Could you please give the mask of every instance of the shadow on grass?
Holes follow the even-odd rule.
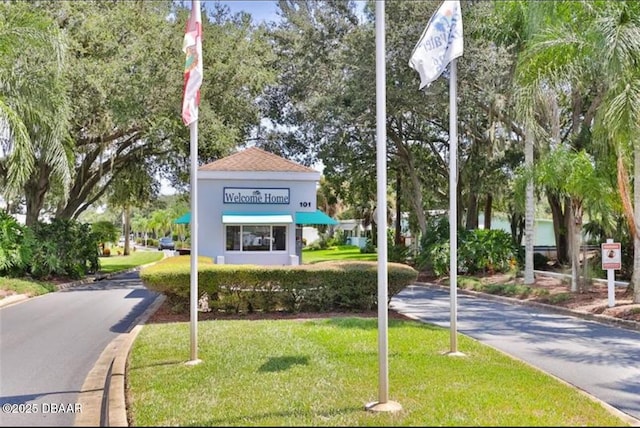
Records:
[[[264,364],[259,368],[258,372],[274,372],[287,370],[295,365],[309,365],[309,357],[305,356],[284,356],[282,357],[275,357],[271,358]]]

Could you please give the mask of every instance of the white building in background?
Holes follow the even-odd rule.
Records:
[[[303,238],[303,242],[305,242],[307,246],[308,245],[312,244],[315,242],[320,240],[320,233],[319,233],[317,228],[313,226],[305,226],[302,228]]]
[[[346,244],[351,245],[355,245],[361,248],[365,247],[368,239],[365,235],[365,232],[371,231],[371,226],[364,227],[362,219],[346,219],[338,221],[340,225],[336,226],[336,230],[342,230],[347,238]]]
[[[556,246],[553,225],[553,220],[549,219],[535,219],[534,224],[534,246]],[[491,229],[496,230],[502,230],[508,233],[511,233],[511,227],[507,218],[503,216],[497,215],[491,217]],[[484,213],[479,213],[479,228],[484,229]]]
[[[253,147],[200,167],[197,172],[198,188],[198,255],[211,257],[218,264],[294,265],[300,263],[302,246],[303,226],[339,223],[316,208],[316,191],[320,178],[320,172],[257,148]]]

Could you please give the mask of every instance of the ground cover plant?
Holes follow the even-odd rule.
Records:
[[[402,404],[402,411],[395,413],[374,413],[363,410],[365,405],[378,399],[378,371],[379,365],[377,320],[373,318],[349,317],[289,320],[220,320],[199,322],[199,357],[203,363],[194,366],[186,365],[189,355],[189,322],[144,325],[130,353],[127,375],[127,405],[130,426],[626,426],[624,422],[610,413],[599,403],[556,379],[465,336],[459,337],[459,348],[464,357],[448,356],[449,330],[411,320],[389,319],[389,398]]]

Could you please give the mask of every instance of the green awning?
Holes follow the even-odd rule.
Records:
[[[223,212],[222,219],[222,224],[288,224],[293,223],[293,219],[290,214],[282,213],[254,212]]]
[[[340,223],[319,210],[318,210],[314,212],[296,212],[295,216],[296,224],[305,225],[336,225]]]
[[[192,213],[188,212],[186,213],[180,217],[178,219],[174,220],[174,224],[189,224],[191,220],[191,214]]]
[[[224,224],[234,223],[235,224],[288,224],[293,222],[291,215],[280,213],[262,213],[240,212],[224,212],[222,220]],[[302,225],[336,225],[340,223],[319,210],[318,210],[314,212],[295,212],[295,223]],[[191,220],[191,214],[189,211],[174,221],[175,224],[189,224]]]

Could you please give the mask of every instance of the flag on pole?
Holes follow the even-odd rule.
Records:
[[[200,100],[200,88],[202,81],[203,74],[202,57],[202,28],[201,13],[199,5],[200,1],[192,1],[192,6],[189,18],[187,24],[182,49],[186,56],[184,75],[184,89],[182,105],[182,118],[185,125],[187,126],[198,119],[198,108]]]
[[[436,12],[430,19],[420,39],[414,48],[409,63],[410,67],[418,72],[421,80],[419,90],[429,85],[440,76],[450,62],[463,54],[463,26],[459,0],[445,0]]]

